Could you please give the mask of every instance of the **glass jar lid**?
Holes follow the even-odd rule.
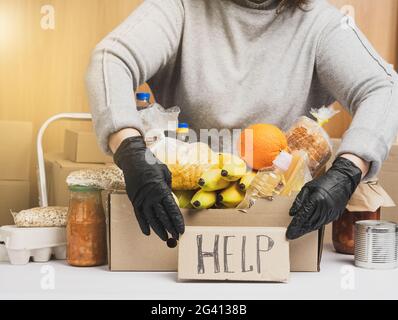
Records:
[[[102,190],[98,188],[93,186],[87,186],[75,185],[71,185],[73,186],[69,186],[69,190],[73,192],[97,192]]]

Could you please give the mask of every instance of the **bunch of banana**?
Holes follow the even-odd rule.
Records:
[[[253,172],[247,172],[247,167],[245,162],[237,156],[226,153],[220,153],[218,156],[218,163],[214,164],[210,169],[204,172],[198,181],[199,191],[175,191],[176,198],[181,208],[208,209],[217,206],[229,208],[236,208],[244,199],[246,190],[248,189],[256,174]]]
[[[241,179],[239,183],[239,189],[244,192],[246,192],[251,185],[253,181],[257,174],[256,172],[252,171],[248,172],[247,173]]]
[[[210,192],[202,190],[199,190],[193,197],[191,201],[192,206],[196,209],[208,209],[212,207],[216,204],[217,200],[217,194],[214,190]]]
[[[243,201],[245,197],[245,192],[240,191],[239,184],[237,183],[233,183],[232,185],[218,194],[217,199],[217,203],[227,208],[235,208]]]
[[[223,190],[229,186],[230,182],[224,180],[221,174],[222,170],[220,169],[211,169],[207,171],[201,176],[201,177],[198,182],[198,184],[202,190],[210,192],[213,191]]]
[[[246,164],[243,160],[238,157],[231,154],[220,154],[220,160],[221,174],[223,179],[230,182],[235,182],[241,179],[246,173],[247,172],[247,168]]]

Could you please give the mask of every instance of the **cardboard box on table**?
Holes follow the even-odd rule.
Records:
[[[378,176],[379,182],[380,184],[394,201],[398,205],[398,140],[392,147],[389,155],[387,159],[384,163]],[[398,207],[393,207],[389,208],[381,208],[381,218],[384,220],[396,222],[398,223]],[[337,152],[337,151],[341,144],[341,139],[332,139],[333,150],[333,154],[332,158],[329,162],[327,167],[329,168],[331,166]],[[325,243],[332,243],[332,224],[330,224],[326,227],[325,236]]]
[[[75,130],[67,129],[65,132],[64,150],[65,158],[68,160],[79,163],[110,163],[113,161],[111,157],[103,153],[100,149],[98,145],[96,137],[93,131],[89,131]]]
[[[10,211],[18,212],[29,208],[30,190],[30,185],[29,181],[0,181],[0,226],[9,225],[13,225],[14,223],[13,218]]]
[[[187,227],[179,242],[178,263],[178,280],[217,280],[271,282],[288,282],[290,272],[289,249],[289,243],[285,236],[287,228],[232,227]]]
[[[380,183],[396,204],[398,205],[398,142],[393,145],[388,158],[384,163],[381,171],[379,177]],[[396,222],[398,223],[398,207],[394,207],[390,208],[382,208],[382,219],[384,220]]]
[[[74,162],[67,160],[63,153],[50,153],[45,155],[45,162],[48,197],[49,205],[52,206],[68,206],[69,202],[69,190],[66,181],[68,175],[72,172],[85,169],[94,169],[103,168],[108,166],[111,164],[101,164],[79,163]]]
[[[132,206],[126,194],[122,193],[110,193],[108,201],[109,268],[113,271],[177,271],[177,248],[171,249],[153,233],[148,237],[142,234],[133,212]],[[235,209],[223,209],[199,210],[181,209],[187,226],[208,227],[266,227],[286,228],[292,219],[288,213],[295,197],[277,197],[274,201],[260,200],[256,202],[255,206],[245,213]],[[312,233],[290,243],[290,263],[291,271],[315,272],[319,271],[323,242],[323,231]]]
[[[380,172],[378,176],[379,182],[380,184],[397,205],[398,203],[398,141],[393,144],[388,157],[383,164]],[[382,208],[381,212],[383,220],[398,222],[398,207],[393,207],[389,208]],[[335,155],[341,144],[341,139],[332,139],[334,153]]]

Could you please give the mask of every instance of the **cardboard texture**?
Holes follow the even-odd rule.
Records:
[[[85,169],[98,168],[102,168],[107,166],[110,164],[98,164],[76,163],[66,159],[64,155],[59,153],[51,153],[45,155],[45,163],[47,182],[48,200],[50,206],[68,206],[69,202],[69,192],[68,187],[66,183],[66,178],[71,172]]]
[[[93,131],[82,131],[67,129],[65,132],[64,148],[64,152],[66,159],[74,162],[81,163],[113,163],[112,157],[111,157],[103,153],[98,146],[96,137]]]
[[[150,237],[143,235],[135,218],[132,206],[126,194],[122,193],[111,193],[109,197],[109,230],[109,266],[112,271],[177,271],[177,248],[173,249],[168,248],[165,243],[152,233]],[[187,226],[214,227],[287,227],[291,220],[288,213],[295,197],[277,197],[274,201],[260,200],[246,214],[235,209],[215,210],[197,210],[181,209]],[[321,255],[322,236],[319,238],[319,232],[314,232],[290,243],[290,261],[291,271],[318,272]]]
[[[391,198],[386,192],[377,180],[375,181],[370,181],[366,183],[361,183],[351,198],[347,206],[347,210],[350,212],[376,212],[380,208],[388,208],[395,207],[395,203]]]
[[[388,158],[383,165],[382,169],[379,175],[379,181],[385,190],[396,204],[398,204],[398,143],[395,143],[392,148],[390,154]],[[382,219],[384,220],[396,222],[398,223],[398,207],[392,207],[390,208],[382,208]]]
[[[185,233],[180,239],[178,255],[178,280],[203,280],[277,282],[288,282],[290,270],[289,253],[289,243],[285,236],[286,228],[259,228],[237,227],[187,227]]]
[[[13,217],[10,212],[10,210],[17,212],[24,210],[29,208],[30,189],[30,185],[29,181],[0,181],[0,226],[9,225],[14,225]]]
[[[0,180],[26,181],[29,180],[32,138],[32,123],[28,122],[6,121],[0,121]]]

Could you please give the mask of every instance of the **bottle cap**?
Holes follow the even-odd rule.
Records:
[[[283,150],[273,162],[274,166],[275,166],[279,168],[284,171],[287,171],[289,168],[291,164],[293,158],[292,155],[284,151]]]
[[[179,123],[178,126],[179,129],[188,129],[189,127],[188,123]]]
[[[189,133],[189,125],[186,123],[179,123],[178,126],[177,133],[181,134],[188,133]]]
[[[148,101],[150,100],[151,94],[149,93],[138,93],[137,92],[136,97],[137,100]]]

